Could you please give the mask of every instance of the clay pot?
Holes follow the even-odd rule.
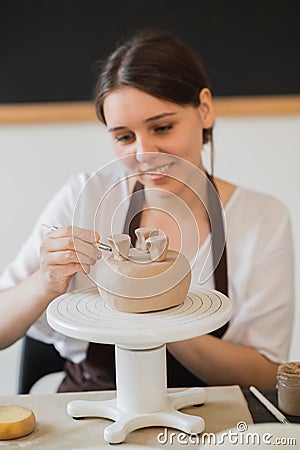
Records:
[[[185,256],[172,250],[168,250],[166,259],[162,261],[152,261],[148,255],[136,249],[130,249],[129,260],[117,260],[112,256],[104,257],[97,262],[96,271],[96,282],[100,294],[109,307],[119,311],[134,313],[138,313],[166,309],[181,304],[185,299],[189,289],[191,280],[191,270],[189,262]]]

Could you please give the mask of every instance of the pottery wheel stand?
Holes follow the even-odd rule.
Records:
[[[217,329],[230,319],[230,303],[226,296],[216,291],[200,289],[190,291],[183,304],[176,307],[161,311],[139,314],[125,313],[112,310],[103,301],[95,288],[65,294],[59,297],[50,304],[47,310],[47,319],[52,328],[65,335],[90,342],[115,344],[116,356],[116,375],[117,393],[115,399],[99,401],[71,401],[67,408],[68,414],[74,418],[91,417],[100,417],[115,421],[104,429],[104,439],[110,443],[120,443],[124,441],[128,433],[139,428],[154,426],[162,426],[175,428],[189,434],[200,433],[204,430],[205,424],[203,418],[183,413],[177,410],[196,404],[203,404],[206,400],[204,388],[192,388],[173,393],[167,393],[166,370],[166,343],[197,337]]]

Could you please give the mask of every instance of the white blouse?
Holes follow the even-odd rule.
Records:
[[[285,206],[272,196],[252,191],[243,187],[237,187],[225,208],[229,297],[232,303],[232,314],[229,325],[223,339],[230,342],[253,347],[272,361],[279,363],[287,361],[291,339],[294,310],[294,270],[292,233],[289,215]],[[43,223],[57,226],[74,225],[90,229],[101,230],[101,237],[122,232],[123,224],[119,217],[125,218],[125,213],[128,207],[128,187],[123,174],[113,173],[108,169],[92,175],[80,173],[69,180],[46,207],[38,219],[35,227],[16,258],[0,276],[0,289],[4,290],[25,279],[39,268],[39,248],[46,230],[40,225]],[[85,359],[88,342],[67,337],[55,331],[48,324],[44,312],[28,331],[29,336],[47,343],[53,343],[62,356],[77,363]],[[212,273],[212,262],[210,256],[203,267],[211,243],[209,235],[192,262],[192,284],[197,284],[209,289],[215,287]],[[93,269],[89,277],[81,273],[74,276],[68,290],[78,289],[92,286]]]

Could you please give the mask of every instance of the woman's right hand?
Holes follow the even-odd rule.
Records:
[[[96,244],[100,239],[99,234],[93,231],[76,227],[69,226],[56,229],[46,234],[45,238],[40,247],[40,274],[44,292],[52,298],[59,296],[66,292],[73,275],[79,272],[89,273],[91,265],[94,265],[101,256],[101,251],[97,248]]]

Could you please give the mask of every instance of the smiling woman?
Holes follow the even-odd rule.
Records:
[[[168,345],[168,386],[193,386],[207,384],[239,384],[244,387],[251,385],[266,387],[275,386],[278,364],[287,360],[291,336],[294,292],[293,246],[289,215],[284,205],[271,196],[238,186],[214,177],[213,134],[215,111],[208,80],[202,66],[191,50],[170,33],[146,30],[118,47],[104,63],[97,83],[95,99],[97,115],[107,128],[117,160],[92,175],[81,173],[66,184],[43,211],[36,226],[15,262],[0,277],[1,294],[0,337],[2,349],[26,333],[36,339],[53,343],[66,359],[66,376],[59,391],[109,389],[115,388],[114,350],[112,346],[91,343],[66,338],[50,328],[43,313],[50,302],[62,293],[87,286],[94,282],[93,273],[95,264],[102,256],[94,243],[116,233],[123,233],[129,213],[129,229],[154,226],[169,236],[171,250],[181,250],[192,266],[192,283],[227,294],[232,302],[232,317],[226,325],[214,333]],[[211,148],[210,174],[206,171],[202,159],[202,149],[205,144]],[[59,228],[45,234],[39,223],[54,224]],[[138,206],[130,210],[137,192],[141,193]]]

